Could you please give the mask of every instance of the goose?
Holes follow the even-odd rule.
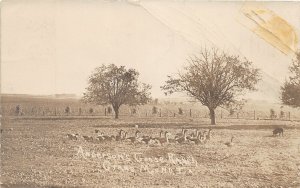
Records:
[[[177,133],[175,136],[175,139],[182,137],[183,137],[185,129],[183,128],[182,127],[181,133]]]
[[[155,139],[157,140],[159,144],[163,145],[165,143],[169,143],[169,138],[171,134],[170,133],[166,131],[164,137],[165,138],[159,138]]]
[[[150,144],[155,142],[155,139],[150,136],[144,136],[143,138],[142,136],[141,142],[146,144]]]
[[[175,136],[174,138],[170,138],[168,139],[169,143],[177,143],[176,138],[175,140]]]
[[[152,140],[153,141],[155,140],[151,137],[153,136],[144,135],[137,140],[140,142],[145,144],[149,144]],[[160,132],[160,137],[162,137],[162,133],[163,131]]]
[[[187,130],[184,130],[183,135],[183,136],[177,139],[176,138],[176,142],[181,144],[182,143],[186,142],[187,141],[187,137],[186,136]]]
[[[125,132],[124,133],[124,134],[122,138],[121,139],[122,141],[127,139],[127,133],[128,135],[127,131]]]
[[[195,129],[195,132],[191,133],[190,136],[192,138],[197,138],[199,133],[199,130],[197,129]]]
[[[208,131],[205,130],[201,133],[200,140],[204,141],[206,137],[206,132]]]
[[[198,131],[197,130],[197,134],[195,137],[193,134],[193,137],[189,136],[189,138],[187,135],[187,140],[192,143],[194,143],[201,140],[199,139],[200,137],[200,135]]]
[[[110,141],[115,141],[116,140],[116,136],[114,135],[112,135],[105,140]]]
[[[232,136],[230,142],[226,142],[225,145],[227,145],[229,147],[233,146],[233,140],[234,136]]]
[[[201,144],[201,134],[198,133],[198,136],[195,138],[193,138],[189,139],[190,142],[198,145],[200,142]]]
[[[111,141],[115,140],[115,135],[107,136],[109,135],[105,135],[101,136],[104,138],[104,141]]]
[[[206,132],[207,132],[205,129],[199,137],[200,143],[206,143],[207,139],[206,141],[206,135],[207,137]]]
[[[94,141],[93,140],[93,137],[91,136],[86,136],[84,135],[83,137],[85,141],[90,142]]]
[[[104,135],[104,133],[102,132],[99,134],[98,135],[96,138],[99,142],[100,140],[100,142],[105,140]]]
[[[120,141],[122,138],[122,133],[125,132],[121,129],[118,134],[115,138],[116,141]]]
[[[101,142],[105,140],[103,136],[98,136],[96,139]]]
[[[128,140],[132,142],[132,143],[136,142],[139,137],[140,131],[137,130],[135,133],[135,136],[133,137],[126,138],[126,140]]]
[[[206,140],[210,140],[211,134],[211,130],[213,129],[209,129],[207,135],[206,136]]]
[[[160,132],[160,138],[163,138],[164,132],[162,129]]]
[[[78,133],[74,134],[67,134],[67,137],[71,140],[77,140],[79,135]]]
[[[159,139],[164,139],[164,135],[165,133],[162,129],[159,133],[159,137],[156,137],[152,138],[152,139],[151,143],[153,140],[153,143],[159,144]]]
[[[187,136],[187,139],[197,138],[199,133],[200,132],[196,129],[194,130],[196,131]]]
[[[199,131],[198,130],[198,135],[199,139],[202,139],[202,136],[203,132]]]
[[[110,141],[115,140],[115,136],[113,134],[112,136],[104,135],[104,134],[102,131],[100,134],[99,133],[97,137],[98,141]]]
[[[141,138],[145,139],[152,138],[152,137],[147,135],[143,135]]]
[[[162,138],[164,137],[164,131],[162,129],[159,134],[159,137],[152,138],[155,140],[159,140],[157,139]]]

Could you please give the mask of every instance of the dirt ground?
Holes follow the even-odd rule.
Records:
[[[122,119],[118,120],[108,119],[74,119],[70,118],[64,119],[21,119],[6,118],[2,119],[1,150],[1,187],[58,187],[63,186],[70,187],[74,186],[97,187],[300,187],[300,123],[287,121],[225,120],[219,121],[217,126],[208,126],[209,120],[195,119],[157,118],[139,119]],[[173,136],[183,128],[187,128],[191,133],[193,128],[198,128],[202,130],[213,129],[211,139],[205,143],[197,145],[189,143],[179,144],[172,143],[164,145],[149,145],[138,143],[134,144],[127,142],[110,141],[106,142],[87,142],[82,139],[76,140],[70,140],[65,136],[69,133],[96,137],[95,128],[107,135],[116,135],[118,130],[122,129],[128,132],[129,136],[133,136],[136,130],[135,125],[139,125],[138,130],[144,135],[159,136],[160,130],[169,131]],[[273,127],[284,127],[284,137],[272,137]],[[225,143],[229,141],[234,136],[232,147],[228,147]]]

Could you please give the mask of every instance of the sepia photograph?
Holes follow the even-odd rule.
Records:
[[[300,188],[300,1],[232,1],[154,0],[1,0],[0,33],[1,86],[0,113],[0,188],[89,187],[109,188],[120,187],[143,187],[248,188]]]

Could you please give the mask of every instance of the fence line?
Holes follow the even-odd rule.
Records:
[[[114,116],[114,112],[110,107],[96,106],[91,107],[83,106],[68,106],[64,107],[46,106],[11,106],[2,106],[1,113],[4,116],[109,116]],[[131,107],[121,108],[120,112],[120,116],[137,117],[147,117],[158,118],[162,117],[177,118],[209,118],[210,116],[208,110],[204,108],[199,109],[191,108],[172,108],[164,107],[156,108],[149,106],[145,106],[136,108]],[[274,112],[258,110],[243,110],[231,113],[226,110],[222,109],[217,109],[215,113],[217,119],[246,119],[259,120],[266,119],[283,120],[287,120],[300,119],[296,115],[292,115],[290,111],[285,111],[281,110],[277,112],[273,110]]]

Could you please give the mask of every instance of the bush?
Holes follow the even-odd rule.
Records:
[[[157,114],[158,111],[156,106],[153,106],[152,110],[152,114]]]
[[[90,107],[89,112],[91,115],[94,111],[94,109],[92,108],[91,109]]]

